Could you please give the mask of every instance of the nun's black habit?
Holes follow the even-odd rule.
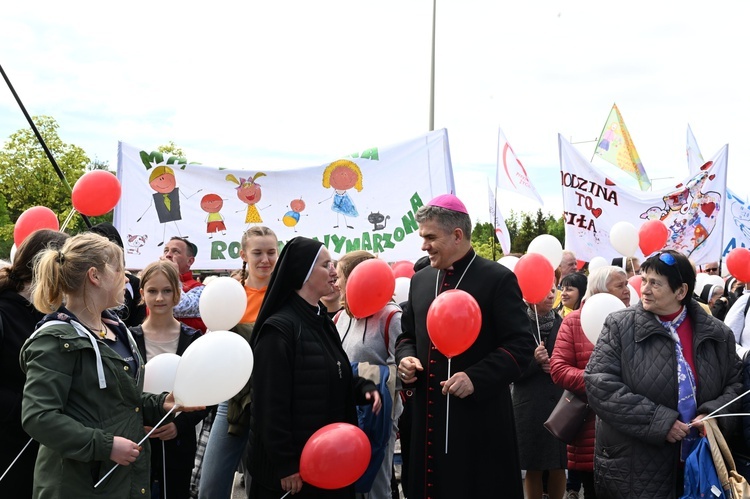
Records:
[[[253,479],[249,497],[255,499],[282,497],[281,479],[299,472],[301,452],[308,439],[316,430],[330,423],[345,422],[357,425],[356,404],[366,404],[365,393],[377,389],[373,383],[354,376],[334,325],[322,304],[311,305],[296,293],[304,285],[322,249],[322,243],[298,236],[287,243],[280,254],[257,319],[251,340],[255,358],[252,380],[252,417],[251,422],[253,443],[249,465]],[[354,498],[354,487],[336,490],[320,490],[306,482],[294,498]]]

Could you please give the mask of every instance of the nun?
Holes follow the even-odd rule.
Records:
[[[356,405],[372,404],[372,412],[379,413],[381,402],[375,383],[353,375],[348,358],[341,345],[336,328],[320,299],[333,291],[337,277],[330,254],[321,242],[303,237],[297,237],[290,240],[282,250],[271,278],[251,338],[255,361],[252,379],[252,441],[248,466],[253,477],[248,498],[252,499],[279,498],[288,491],[297,498],[355,498],[354,486],[336,490],[322,490],[302,481],[299,471],[302,450],[309,437],[323,426],[340,421],[357,425]]]

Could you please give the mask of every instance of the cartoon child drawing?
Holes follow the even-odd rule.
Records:
[[[295,199],[290,202],[290,211],[286,212],[282,219],[285,226],[294,228],[295,233],[296,231],[296,226],[299,222],[301,217],[301,212],[305,210],[306,205],[304,201],[300,198],[301,199]]]
[[[598,146],[601,149],[605,151],[609,151],[609,146],[616,141],[617,137],[617,131],[618,127],[617,123],[612,123],[611,127],[604,132],[602,139]]]
[[[149,178],[149,185],[155,192],[152,196],[152,201],[143,213],[135,222],[138,223],[153,204],[155,208],[160,222],[164,227],[162,241],[156,246],[163,246],[166,232],[166,226],[167,222],[173,222],[179,235],[179,228],[176,222],[182,219],[180,208],[180,190],[176,182],[175,172],[169,165],[183,165],[187,162],[183,158],[171,157],[165,162],[162,153],[156,151],[148,154],[141,150],[140,156],[147,170],[152,169]],[[182,195],[188,200],[203,189],[199,190],[189,196]]]
[[[222,235],[226,235],[226,226],[224,222],[224,217],[219,213],[223,206],[223,200],[218,194],[210,193],[202,197],[200,204],[201,208],[208,214],[206,218],[207,227],[206,231],[209,235],[209,239],[211,239],[215,233],[221,231]]]
[[[263,221],[255,204],[259,202],[262,196],[261,185],[255,182],[258,177],[267,176],[262,172],[258,172],[251,178],[243,178],[237,179],[233,174],[228,174],[225,179],[239,186],[235,188],[237,192],[238,199],[247,205],[245,221],[246,224],[257,223],[262,223]]]
[[[337,215],[337,223],[333,228],[339,228],[339,214],[344,216],[344,222],[347,228],[353,229],[354,227],[348,224],[347,217],[359,217],[358,211],[347,193],[349,189],[354,188],[361,193],[363,186],[362,184],[363,180],[362,174],[356,163],[348,160],[337,160],[328,165],[323,174],[322,184],[324,188],[334,188],[333,201],[331,208]]]

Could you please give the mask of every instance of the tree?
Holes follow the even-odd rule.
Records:
[[[33,206],[46,206],[55,212],[62,223],[72,210],[70,191],[62,183],[31,129],[27,128],[13,133],[0,153],[0,192],[4,197],[9,219],[14,222],[22,212]],[[91,163],[83,149],[74,145],[64,143],[58,134],[59,124],[50,116],[38,116],[33,119],[41,135],[71,187],[86,170],[87,165]],[[5,222],[0,228],[0,241],[13,243],[13,223]],[[76,233],[86,226],[80,216],[75,216],[68,226],[68,232]]]
[[[8,214],[5,197],[0,193],[0,228],[1,228],[12,223]],[[8,259],[9,257],[13,242],[12,238],[9,240],[0,239],[0,258]]]
[[[179,157],[184,158],[186,157],[182,149],[178,146],[171,140],[167,144],[159,146],[157,149],[160,152],[166,155],[168,154]]]

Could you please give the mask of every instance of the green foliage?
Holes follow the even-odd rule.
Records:
[[[170,155],[179,157],[183,158],[186,157],[182,149],[176,145],[171,139],[167,144],[159,146],[157,149],[160,152],[166,155]]]
[[[551,214],[546,215],[539,209],[533,216],[528,213],[516,213],[512,210],[509,217],[505,221],[510,236],[512,252],[521,254],[525,253],[531,241],[541,234],[549,234],[555,236],[564,245],[564,223],[562,217],[556,218]],[[489,259],[497,260],[504,256],[499,243],[494,236],[494,229],[492,223],[477,223],[472,231],[472,244],[475,250],[479,255]]]
[[[0,228],[4,227],[11,224],[10,218],[8,214],[5,197],[0,193]],[[0,238],[0,258],[9,259],[10,252],[13,243],[12,236],[10,240]]]
[[[32,130],[28,128],[19,130],[11,135],[0,153],[0,193],[4,198],[7,217],[4,221],[0,216],[0,244],[12,244],[13,234],[13,223],[23,211],[34,206],[47,206],[55,212],[61,224],[72,210],[70,191],[59,178]],[[91,163],[84,150],[77,146],[64,143],[58,134],[59,124],[50,116],[38,116],[33,118],[38,130],[67,180],[69,187],[73,185]],[[80,216],[74,216],[70,223],[67,232],[74,233],[84,230],[85,224]]]

